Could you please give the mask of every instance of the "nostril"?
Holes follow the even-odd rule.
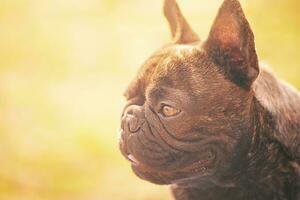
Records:
[[[131,133],[137,132],[139,130],[140,126],[139,127],[138,119],[135,117],[130,117],[130,119],[128,123],[128,128]]]
[[[126,131],[125,132],[129,133],[133,133],[138,132],[144,120],[143,107],[141,106],[135,105],[131,105],[126,108],[125,109],[121,119],[121,128]]]
[[[126,114],[129,115],[133,115],[134,114],[133,109],[128,109],[127,111],[126,109]]]
[[[125,107],[124,115],[139,115],[142,111],[143,107],[141,106],[135,105],[132,105],[128,106],[126,109]]]
[[[126,115],[123,115],[121,119],[121,129],[124,130],[125,130],[126,124],[127,123],[126,120]]]
[[[134,133],[138,131],[140,127],[138,121],[138,120],[135,116],[131,121],[130,119],[129,126],[129,131],[132,133]]]

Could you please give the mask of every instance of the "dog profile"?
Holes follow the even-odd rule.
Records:
[[[143,64],[136,77],[131,83],[125,93],[127,104],[124,109],[121,121],[121,135],[119,143],[120,149],[125,158],[130,161],[134,172],[138,177],[156,184],[170,184],[175,200],[300,200],[300,93],[290,85],[278,79],[275,75],[260,64],[255,47],[254,35],[238,0],[224,0],[210,31],[208,38],[202,42],[183,16],[175,0],[165,0],[164,12],[170,26],[172,37],[172,42],[164,46],[156,52]]]

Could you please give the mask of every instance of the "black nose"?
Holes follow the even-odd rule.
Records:
[[[129,106],[125,109],[124,114],[122,118],[122,129],[126,131],[126,132],[133,133],[137,132],[140,128],[144,121],[143,108],[144,107],[136,105],[132,105],[130,106]]]

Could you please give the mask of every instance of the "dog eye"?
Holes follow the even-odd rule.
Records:
[[[162,114],[166,117],[169,117],[177,115],[177,114],[181,111],[173,107],[168,105],[164,105],[161,110]]]

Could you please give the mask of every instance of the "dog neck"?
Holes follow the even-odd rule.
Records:
[[[217,179],[213,178],[209,181],[204,182],[201,180],[194,180],[193,183],[189,183],[182,185],[173,185],[172,189],[175,199],[183,199],[181,198],[192,200],[202,197],[206,199],[230,199],[234,200],[239,199],[243,199],[247,200],[254,199],[264,200],[269,199],[293,199],[295,198],[300,187],[297,182],[297,171],[296,171],[286,149],[277,141],[269,137],[270,132],[276,131],[276,125],[274,122],[274,118],[270,112],[264,108],[256,98],[253,99],[251,115],[253,129],[251,129],[249,133],[252,138],[245,150],[233,158],[233,164],[230,170]],[[285,186],[289,184],[289,188]]]
[[[264,67],[261,67],[261,72],[258,78],[253,85],[253,89],[255,94],[255,98],[264,109],[264,111],[269,113],[273,120],[274,121],[270,122],[274,127],[274,131],[267,131],[268,137],[272,139],[281,143],[288,151],[289,156],[294,160],[300,164],[300,143],[299,145],[300,137],[300,93],[296,89],[284,82],[276,78],[273,73],[268,70]]]
[[[244,185],[245,188],[255,187],[257,190],[260,186],[265,189],[269,187],[262,187],[262,185],[274,186],[273,190],[277,190],[289,181],[296,181],[296,177],[300,177],[299,150],[299,143],[294,141],[300,141],[300,105],[300,95],[295,89],[279,80],[270,72],[262,68],[262,72],[254,85],[254,97],[252,101],[252,106],[250,114],[252,121],[251,128],[244,133],[252,138],[251,143],[243,142],[238,149],[244,151],[235,153],[237,156],[233,158],[233,165],[229,171],[224,177],[223,181],[217,182],[219,186],[228,187],[234,187]],[[295,135],[290,137],[293,133]]]
[[[232,172],[227,176],[232,178],[226,181],[234,188],[239,188],[239,191],[247,192],[254,194],[260,194],[263,198],[261,199],[272,199],[276,196],[287,194],[295,195],[296,191],[299,189],[297,185],[297,171],[293,165],[294,161],[288,149],[278,141],[272,137],[277,130],[276,118],[264,107],[260,103],[255,97],[253,103],[252,118],[253,116],[253,131],[251,144],[247,154],[237,159],[236,165],[232,167]],[[294,187],[286,188],[285,185],[296,186]],[[225,187],[229,184],[224,185]]]
[[[218,191],[222,194],[227,190],[229,196],[239,196],[239,199],[256,199],[256,197],[242,196],[245,194],[260,194],[263,199],[273,199],[280,196],[282,200],[288,197],[282,195],[290,194],[292,196],[296,194],[300,187],[297,182],[300,176],[300,169],[296,159],[288,148],[280,141],[276,138],[276,134],[285,134],[278,130],[278,125],[279,113],[272,112],[271,105],[265,105],[269,99],[262,100],[262,96],[270,95],[276,88],[273,88],[273,91],[269,91],[265,88],[255,88],[254,92],[255,94],[253,99],[250,113],[251,123],[251,129],[245,128],[246,139],[239,145],[244,148],[236,148],[243,151],[237,152],[235,157],[232,158],[233,162],[231,168],[220,177],[211,179],[210,182],[204,182],[200,180],[196,180],[192,183],[178,186],[192,193],[201,193],[205,194],[210,191],[218,196]],[[263,71],[262,76],[266,73],[266,77],[260,77],[259,84],[266,79],[273,79],[267,81],[278,81],[270,74]],[[280,127],[283,131],[283,126],[287,126],[288,121],[281,121]],[[287,120],[297,120],[300,114],[297,119],[290,118]],[[294,186],[288,188],[284,185]],[[273,83],[263,83],[272,85]],[[275,102],[270,102],[275,106]],[[281,101],[280,98],[275,101]],[[277,98],[274,96],[273,101]],[[266,85],[261,86],[265,87]]]

